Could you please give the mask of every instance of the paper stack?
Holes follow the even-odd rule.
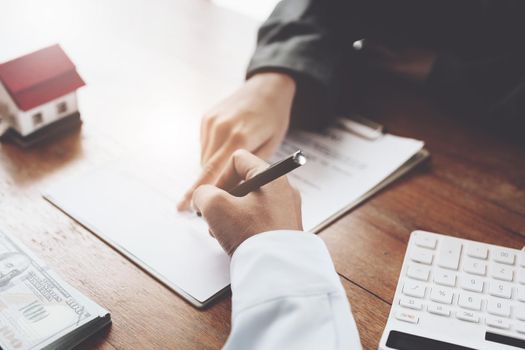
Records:
[[[21,350],[28,349],[69,349],[77,345],[107,325],[111,323],[110,313],[92,301],[68,284],[44,264],[26,247],[14,238],[0,231],[0,348]]]

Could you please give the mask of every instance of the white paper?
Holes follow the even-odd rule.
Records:
[[[125,159],[66,182],[58,183],[47,191],[46,197],[59,207],[107,241],[145,265],[151,272],[169,285],[178,287],[201,302],[208,299],[229,284],[229,258],[222,250],[219,244],[208,233],[206,224],[193,214],[179,214],[175,208],[176,203],[198,174],[198,167],[174,162],[159,167],[159,161],[149,157],[144,159]],[[373,141],[367,140],[343,130],[334,128],[320,134],[296,132],[288,136],[275,158],[280,159],[300,149],[304,152],[308,159],[307,164],[290,174],[290,181],[301,191],[304,228],[310,230],[376,186],[421,149],[424,144],[420,141],[388,135]]]
[[[176,171],[159,173],[155,166],[158,162],[152,159],[126,159],[89,173],[79,178],[74,178],[51,187],[46,194],[47,198],[112,245],[132,256],[143,264],[165,283],[180,288],[202,302],[229,285],[229,259],[215,239],[209,235],[207,226],[204,221],[193,213],[179,213],[176,209],[176,204],[197,173],[198,168],[191,172],[191,166],[179,165],[178,180]]]
[[[300,148],[307,158],[307,163],[289,175],[290,182],[301,192],[302,202],[303,225],[305,230],[311,230],[348,205],[355,201],[368,192],[393,173],[420,150],[424,144],[420,141],[386,134],[375,140],[366,139],[339,128],[331,128],[322,133],[298,132],[289,135],[274,158],[279,160]]]

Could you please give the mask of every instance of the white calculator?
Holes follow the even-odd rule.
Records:
[[[415,231],[411,234],[388,320],[379,345],[380,350],[392,349],[405,350],[457,350],[474,349],[478,350],[491,349],[498,350],[525,349],[525,253],[519,250],[481,243],[423,231]]]

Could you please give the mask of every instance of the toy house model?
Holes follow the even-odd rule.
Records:
[[[12,139],[25,146],[32,144],[50,135],[81,123],[77,105],[76,89],[86,85],[77,72],[73,63],[67,56],[59,45],[54,45],[4,63],[0,65],[0,117],[5,124],[9,126],[9,130],[2,136],[2,140]]]

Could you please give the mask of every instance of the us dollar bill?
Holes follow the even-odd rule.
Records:
[[[2,107],[0,103],[0,138],[10,127],[9,123],[7,121],[6,116],[5,118],[2,114]]]
[[[52,271],[26,247],[13,237],[0,232],[0,348],[5,349],[65,349],[73,347],[101,328],[110,323],[110,317],[108,312],[61,279],[56,273]]]

